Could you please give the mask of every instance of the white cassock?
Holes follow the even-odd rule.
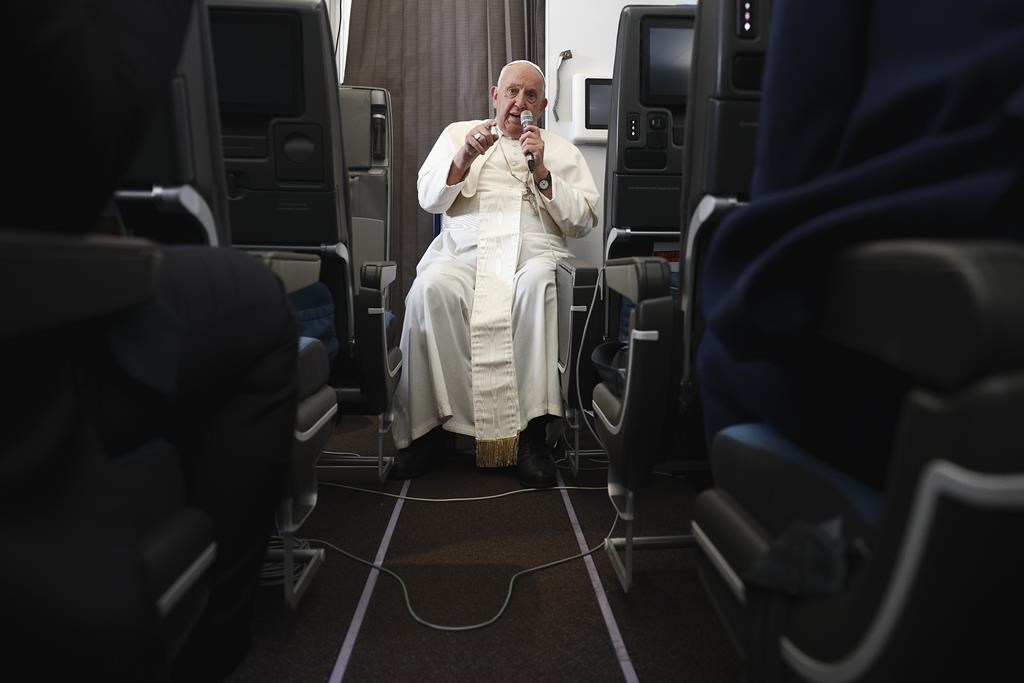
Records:
[[[438,139],[419,172],[417,185],[419,202],[424,211],[442,214],[442,229],[419,262],[416,278],[407,297],[402,338],[403,370],[394,401],[395,418],[392,430],[397,448],[403,448],[441,423],[448,431],[476,437],[478,466],[498,466],[515,464],[517,434],[536,416],[563,414],[557,374],[557,337],[555,275],[556,260],[571,256],[564,237],[583,237],[597,223],[598,190],[579,150],[561,137],[543,130],[544,163],[552,175],[552,200],[536,190],[518,141],[502,136],[482,155],[476,158],[463,182],[448,187],[447,176],[455,153],[464,143],[467,132],[481,121],[469,121],[450,124]]]

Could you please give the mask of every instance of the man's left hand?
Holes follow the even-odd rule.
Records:
[[[545,146],[538,127],[534,125],[530,125],[525,128],[519,140],[524,156],[533,153],[534,165],[533,174],[535,181],[544,178],[548,172],[544,164],[544,150]]]

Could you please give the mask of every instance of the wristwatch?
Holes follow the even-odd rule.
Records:
[[[549,173],[543,178],[537,182],[538,189],[542,191],[546,191],[551,185],[551,174],[549,170]]]

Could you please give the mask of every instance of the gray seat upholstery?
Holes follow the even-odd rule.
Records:
[[[559,382],[565,419],[563,437],[564,451],[573,474],[578,476],[581,456],[604,456],[603,448],[581,448],[580,441],[584,421],[592,403],[592,392],[599,379],[589,359],[600,341],[604,328],[604,308],[598,296],[599,268],[576,257],[559,261],[556,273],[556,292],[558,335],[558,363]]]
[[[114,198],[127,234],[147,238],[163,244],[205,244],[213,246],[228,246],[231,242],[230,222],[226,204],[226,181],[222,155],[209,153],[219,146],[221,137],[216,88],[212,76],[214,70],[209,21],[204,2],[195,2],[180,59],[166,90],[166,98],[162,106],[156,107],[144,130],[130,165],[120,182]]]
[[[689,536],[634,537],[637,512],[636,491],[648,483],[654,463],[659,458],[665,407],[674,388],[666,371],[675,350],[674,319],[675,302],[669,293],[671,271],[663,258],[651,257],[645,259],[634,257],[609,261],[605,266],[608,286],[630,300],[639,302],[631,315],[632,321],[628,331],[627,359],[621,384],[607,379],[595,386],[592,399],[597,433],[608,455],[608,495],[624,526],[624,536],[609,539],[605,546],[623,588],[628,593],[633,583],[633,550],[687,546],[691,541]]]
[[[209,588],[208,570],[217,554],[210,516],[186,503],[183,473],[173,446],[156,437],[125,453],[109,453],[96,441],[90,381],[93,358],[61,348],[59,357],[51,353],[57,340],[71,340],[84,346],[102,336],[107,321],[151,298],[159,266],[158,247],[145,241],[28,233],[0,228],[0,272],[4,317],[0,335],[0,351],[7,360],[39,369],[35,395],[64,399],[28,403],[24,412],[23,441],[5,454],[3,520],[5,537],[25,539],[5,574],[5,614],[19,624],[7,644],[25,656],[52,656],[54,637],[63,643],[59,652],[77,652],[76,666],[115,681],[127,676],[156,679],[178,652],[206,604]],[[48,487],[9,487],[32,472],[19,465],[50,457],[29,467],[46,467]],[[78,434],[48,456],[45,446],[48,434]],[[59,669],[66,664],[57,661],[39,668],[40,672]],[[8,374],[9,389],[21,386]]]
[[[756,120],[760,96],[760,71],[768,35],[770,2],[759,0],[750,31],[737,31],[739,4],[715,0],[705,0],[674,19],[677,32],[692,26],[692,51],[685,102],[685,145],[680,145],[677,204],[672,238],[678,245],[677,296],[658,339],[670,349],[657,364],[633,365],[626,374],[644,373],[633,378],[633,386],[647,388],[665,399],[652,403],[639,396],[623,402],[620,423],[644,423],[651,433],[627,442],[610,438],[611,422],[602,418],[597,422],[609,453],[609,493],[620,512],[634,518],[636,489],[645,486],[656,461],[668,460],[699,489],[707,485],[708,471],[701,409],[693,361],[703,328],[698,302],[702,256],[718,223],[746,199],[755,152]],[[642,307],[649,297],[667,297],[672,285],[668,262],[662,259],[664,284],[654,289],[641,285],[645,275],[651,271],[658,256],[634,257],[608,261],[609,301],[625,300]],[[643,69],[639,37],[645,23],[659,18],[659,8],[625,8],[620,22],[616,69]],[[691,545],[690,535],[633,539],[628,524],[625,537],[610,540],[608,548],[626,591],[632,582],[632,550]],[[622,151],[632,144],[651,145],[642,122],[640,135],[617,144],[617,163],[629,165]],[[608,202],[622,213],[629,204],[615,195],[624,191],[623,179],[613,183],[610,175]],[[621,334],[629,358],[652,353],[649,347]],[[618,251],[635,251],[638,243],[632,230],[628,235],[614,232]],[[613,394],[600,384],[594,400],[610,401]],[[635,84],[621,93],[620,97],[639,98],[639,87]],[[631,411],[650,411],[651,416],[632,415]],[[614,553],[617,548],[626,549],[623,558]],[[612,263],[621,274],[613,277]],[[620,115],[631,110],[620,106]]]
[[[696,499],[693,528],[701,548],[701,575],[746,662],[749,681],[987,680],[1020,670],[1015,647],[1000,615],[1016,615],[1024,605],[1019,576],[1024,566],[1024,552],[1015,540],[1024,521],[1024,470],[1018,453],[1024,437],[1019,417],[1024,406],[1024,304],[1024,248],[1012,243],[908,240],[864,244],[842,253],[834,266],[819,334],[907,378],[910,386],[899,408],[898,436],[890,454],[866,453],[865,458],[889,457],[889,474],[883,491],[859,483],[828,466],[827,453],[805,453],[776,430],[764,425],[735,425],[717,435],[711,453],[715,485]]]
[[[750,183],[754,168],[761,95],[761,82],[769,36],[772,0],[756,0],[751,3],[751,30],[738,31],[740,4],[723,0],[711,0],[698,5],[690,87],[680,221],[681,227],[681,281],[683,317],[681,379],[683,404],[693,410],[690,425],[700,425],[700,419],[694,359],[703,330],[703,314],[699,305],[699,288],[702,259],[716,228],[728,213],[740,207],[749,199]],[[704,449],[702,428],[691,429],[700,440],[690,448]]]
[[[213,0],[209,3],[218,85],[233,246],[250,251],[296,252],[316,255],[320,261],[319,279],[329,290],[335,306],[336,335],[341,347],[333,362],[329,382],[335,390],[340,413],[379,415],[383,429],[390,424],[391,401],[401,370],[401,352],[387,344],[387,289],[398,274],[394,262],[367,259],[355,251],[370,243],[370,228],[357,234],[353,225],[353,193],[350,186],[333,44],[325,3],[294,0]],[[375,464],[382,480],[393,458],[384,458],[380,447]],[[369,212],[364,218],[375,221],[377,214]],[[332,462],[339,465],[341,456],[331,455]],[[363,202],[362,180],[357,197]],[[368,112],[374,113],[372,96]]]
[[[688,104],[687,79],[690,68],[690,46],[693,42],[696,6],[673,6],[632,5],[624,7],[620,15],[616,42],[609,116],[604,202],[606,258],[653,255],[656,243],[679,241],[679,213],[684,169],[683,158]]]
[[[354,265],[357,270],[366,262],[380,262],[390,260],[390,217],[393,190],[392,175],[392,127],[390,118],[392,110],[390,93],[384,88],[341,85],[339,91],[345,161],[348,170],[352,220],[352,251],[356,258]]]
[[[223,147],[209,11],[205,2],[196,2],[178,67],[169,84],[169,97],[152,118],[136,156],[115,197],[128,234],[148,236],[163,243],[191,242],[226,247],[233,245]],[[300,383],[304,390],[299,400],[292,465],[277,531],[286,537],[284,561],[291,563],[295,558],[291,536],[316,504],[315,465],[333,429],[338,411],[336,394],[328,384],[320,341],[311,340],[298,350]],[[254,253],[277,274],[288,291],[316,281],[320,273],[320,259],[310,254],[278,254]],[[308,561],[298,582],[290,572],[284,582],[285,599],[294,607],[322,559],[322,554],[315,557],[300,557]]]

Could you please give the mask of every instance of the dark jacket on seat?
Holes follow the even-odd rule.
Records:
[[[1015,0],[982,0],[966,3],[913,0],[902,2],[775,0],[758,139],[758,161],[748,206],[728,217],[716,233],[703,270],[702,305],[708,325],[699,350],[698,368],[709,438],[728,424],[752,420],[772,423],[815,452],[868,483],[880,485],[903,381],[814,337],[831,259],[844,247],[870,239],[916,237],[1020,237],[1024,230],[1024,213],[1020,206],[1024,143],[1024,4]]]

